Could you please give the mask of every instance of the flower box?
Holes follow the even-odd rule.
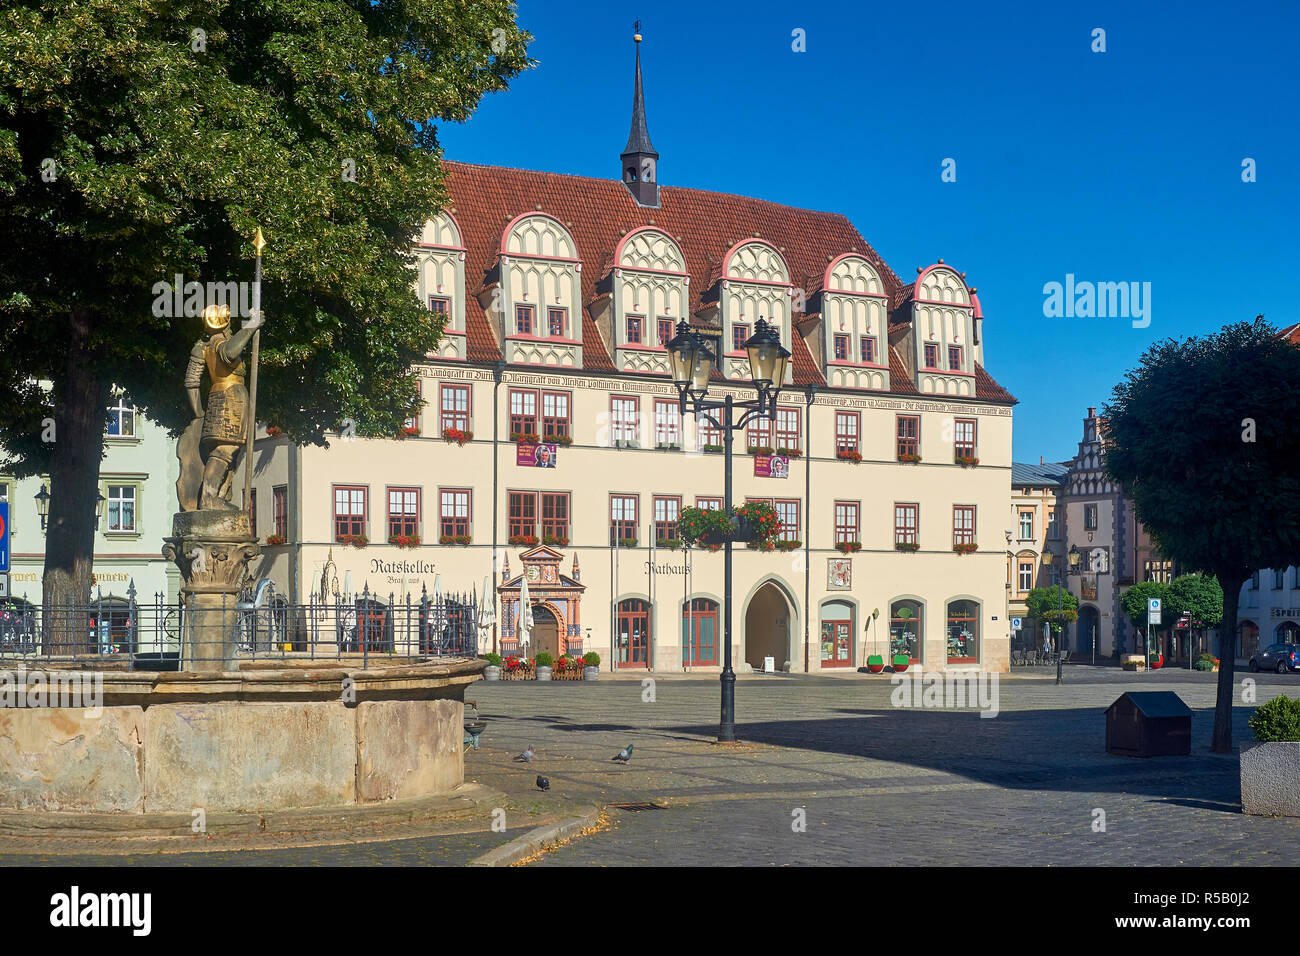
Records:
[[[417,437],[420,435],[420,431],[418,427],[412,426],[405,426],[400,432],[398,438]]]
[[[618,547],[627,548],[635,548],[638,542],[638,538],[619,538],[617,544]]]
[[[440,544],[445,545],[469,545],[472,541],[472,536],[468,534],[449,535],[445,534],[440,536]]]
[[[955,463],[964,467],[970,467],[977,466],[980,460],[978,457],[961,455],[955,455]]]
[[[953,545],[952,550],[957,554],[962,555],[972,553],[978,549],[978,545],[974,543],[961,543]]]
[[[802,541],[798,540],[780,540],[775,542],[777,550],[788,552],[796,550],[802,547]]]
[[[389,543],[401,548],[414,548],[420,546],[421,540],[418,535],[395,535],[388,538]]]
[[[285,535],[271,534],[266,537],[266,544],[272,547],[285,545],[286,541]]]
[[[537,444],[539,441],[539,436],[533,433],[511,432],[510,441],[521,444]]]
[[[512,535],[508,537],[508,544],[515,546],[533,547],[539,545],[539,540],[537,536],[532,534],[523,534],[519,535]]]
[[[859,451],[847,449],[837,449],[836,456],[838,460],[847,461],[858,463],[862,462],[862,456]]]
[[[780,456],[784,456],[794,458],[801,457],[802,453],[802,450],[798,448],[790,448],[778,447],[775,453]]]
[[[897,460],[901,463],[919,463],[922,459],[919,454],[905,453],[897,454]]]
[[[267,426],[266,431],[267,438],[277,438],[284,434],[283,430],[275,426]]]
[[[750,455],[770,455],[775,454],[775,449],[771,446],[767,446],[747,446],[747,453]]]
[[[613,447],[621,449],[636,448],[640,447],[635,440],[630,439],[616,439],[613,443]]]
[[[746,547],[751,550],[762,551],[774,551],[776,548],[776,544],[774,541],[762,539],[755,539],[746,542]]]
[[[724,452],[726,446],[718,444],[706,444],[702,446],[702,451],[707,454],[720,454]]]
[[[336,537],[336,542],[345,545],[350,545],[357,548],[363,548],[367,546],[368,542],[367,536],[363,534],[341,534]]]
[[[473,435],[472,431],[465,430],[454,428],[447,428],[443,430],[442,436],[443,440],[449,443],[454,442],[459,446],[462,446],[472,439]]]
[[[542,545],[564,547],[569,544],[569,537],[561,535],[551,535],[547,534],[542,536]]]
[[[659,442],[655,445],[657,450],[681,450],[681,445],[677,442]]]
[[[501,679],[506,681],[517,680],[535,680],[535,665],[533,660],[524,659],[511,655],[504,660],[502,666]]]
[[[568,446],[572,445],[573,441],[572,437],[568,435],[546,435],[545,442],[563,446]]]
[[[854,553],[860,551],[862,546],[859,541],[847,541],[845,542],[837,542],[835,548],[842,553],[847,554]]]
[[[896,542],[894,546],[896,551],[907,553],[913,553],[919,550],[919,542]]]
[[[677,538],[660,538],[656,540],[656,547],[674,550],[679,549],[682,545],[682,541]]]

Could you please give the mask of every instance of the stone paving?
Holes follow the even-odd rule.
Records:
[[[526,831],[529,812],[582,803],[653,805],[608,811],[608,827],[545,855],[533,865],[1003,865],[1300,865],[1300,820],[1249,817],[1240,813],[1237,757],[1209,753],[1216,674],[1162,671],[1135,675],[1114,668],[1071,665],[1060,687],[1049,669],[1020,668],[1000,682],[1000,714],[988,720],[974,710],[893,708],[888,677],[748,676],[737,681],[738,745],[717,745],[718,680],[659,678],[650,695],[640,681],[475,683],[468,692],[489,722],[479,750],[466,753],[466,778],[507,793],[507,833],[476,832],[321,847],[98,857],[0,855],[0,864],[309,865],[445,865],[462,863]],[[1194,709],[1192,756],[1138,759],[1105,754],[1103,709],[1126,689],[1165,689],[1177,692]],[[1280,692],[1300,697],[1300,675],[1242,675],[1256,680],[1259,704]],[[1235,708],[1235,742],[1250,740],[1247,705]],[[538,754],[531,766],[510,759],[531,742]],[[610,760],[626,744],[634,744],[633,760],[625,767]],[[533,787],[538,772],[550,777],[552,793],[543,798]],[[806,813],[806,832],[793,831],[794,812]],[[1105,811],[1106,832],[1093,832],[1096,810]]]
[[[973,710],[904,710],[891,707],[889,679],[751,678],[737,684],[738,746],[714,745],[718,713],[717,681],[657,680],[649,703],[639,682],[475,685],[472,694],[491,723],[466,771],[475,779],[510,793],[546,772],[556,793],[579,802],[656,805],[664,809],[612,810],[608,830],[571,843],[539,860],[540,865],[872,864],[991,865],[1295,865],[1300,862],[1300,820],[1256,818],[1240,814],[1237,758],[1209,753],[1216,675],[1167,671],[1133,675],[1114,668],[1068,666],[1061,687],[1047,676],[1001,680],[999,716],[987,720]],[[1183,758],[1126,758],[1105,754],[1103,709],[1127,688],[1177,691],[1193,710],[1193,755]],[[1255,675],[1260,704],[1279,692],[1300,696],[1300,676]],[[524,772],[508,758],[530,742],[538,751],[537,763]],[[1250,740],[1247,706],[1236,707],[1235,741]],[[635,744],[633,760],[626,768],[609,761],[627,743]],[[792,830],[796,809],[806,811],[806,833]],[[1093,832],[1097,809],[1105,812],[1105,832]]]

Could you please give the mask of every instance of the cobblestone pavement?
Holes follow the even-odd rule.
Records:
[[[466,753],[466,777],[507,793],[507,833],[462,833],[325,846],[106,856],[4,854],[0,864],[217,866],[457,865],[527,831],[534,815],[567,803],[652,805],[609,810],[607,827],[544,856],[534,865],[895,865],[1177,865],[1300,865],[1300,820],[1249,817],[1240,813],[1237,759],[1208,752],[1217,675],[1165,670],[1136,676],[1113,667],[1070,666],[1060,687],[1049,668],[1020,668],[1000,682],[1000,713],[990,720],[973,709],[901,709],[891,706],[889,677],[754,676],[737,681],[738,745],[716,745],[720,692],[716,678],[600,681],[477,683],[468,690],[489,722],[479,750]],[[1105,754],[1103,709],[1129,688],[1175,690],[1193,709],[1193,754],[1185,758],[1128,759]],[[1255,679],[1259,704],[1280,692],[1300,697],[1300,675],[1241,675]],[[1234,741],[1250,740],[1247,705],[1235,708]],[[611,757],[628,743],[635,746],[630,765],[613,763]],[[532,783],[540,772],[551,779],[552,793],[542,798]],[[538,753],[531,766],[511,760],[530,743]],[[791,828],[799,808],[806,813],[805,833]],[[1105,832],[1093,832],[1096,810],[1105,812]]]
[[[608,830],[577,840],[541,859],[540,865],[717,864],[1300,865],[1300,820],[1258,818],[1240,814],[1237,759],[1209,753],[1216,674],[1161,671],[1134,675],[1112,668],[1067,666],[1061,687],[1051,679],[1009,679],[1000,681],[1000,714],[989,720],[976,711],[892,708],[888,678],[754,677],[737,683],[737,745],[714,745],[719,709],[717,680],[657,679],[652,702],[639,682],[476,684],[471,691],[490,727],[466,767],[470,778],[511,793],[528,784],[539,770],[549,775],[554,791],[569,799],[614,804],[652,804],[662,809],[613,809]],[[1175,690],[1193,709],[1193,754],[1184,758],[1123,758],[1104,753],[1104,710],[1123,690]],[[1300,696],[1300,676],[1255,675],[1259,704],[1280,692]],[[1235,708],[1235,742],[1250,740],[1247,705]],[[508,758],[531,742],[538,761],[525,771]],[[625,768],[609,758],[631,742],[634,759]],[[806,833],[792,829],[798,807],[806,811]],[[1093,832],[1098,810],[1104,812],[1105,832]]]

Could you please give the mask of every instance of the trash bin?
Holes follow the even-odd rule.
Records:
[[[1109,753],[1140,757],[1190,754],[1191,718],[1192,712],[1175,692],[1146,691],[1125,693],[1106,709],[1106,748]]]

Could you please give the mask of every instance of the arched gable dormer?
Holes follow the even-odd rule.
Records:
[[[687,317],[689,305],[689,277],[683,252],[675,240],[654,226],[633,229],[621,238],[615,249],[612,283],[613,327],[617,366],[620,370],[665,375],[669,372],[663,343],[674,334],[676,324]]]
[[[500,313],[493,317],[502,327],[506,362],[575,368],[582,367],[581,330],[581,263],[577,244],[566,226],[551,215],[538,211],[519,215],[504,228],[500,245],[499,293],[493,300]]]
[[[914,357],[917,370],[917,389],[924,394],[971,397],[975,394],[975,366],[978,356],[974,335],[974,312],[971,291],[960,273],[941,261],[921,271],[913,286],[912,309],[912,338],[915,346]]]
[[[723,329],[723,371],[726,377],[748,379],[749,373],[748,362],[739,344],[752,334],[755,322],[761,318],[778,330],[783,346],[792,348],[792,322],[791,299],[793,292],[789,268],[780,250],[758,237],[737,242],[724,254],[721,287],[719,296]],[[787,381],[789,381],[792,365],[787,367]]]
[[[828,384],[834,387],[862,388],[889,390],[889,370],[887,328],[888,297],[878,272],[862,255],[850,253],[838,256],[829,263],[824,273],[822,287],[823,359]]]
[[[426,308],[444,315],[443,337],[435,357],[462,360],[466,357],[465,278],[466,249],[463,244],[462,232],[453,215],[448,210],[442,210],[425,223],[414,251],[417,294]]]

